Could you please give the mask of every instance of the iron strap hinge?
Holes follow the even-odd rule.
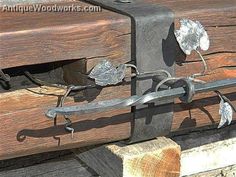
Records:
[[[174,35],[174,13],[169,9],[163,6],[145,2],[145,0],[140,0],[131,2],[127,1],[105,0],[86,0],[86,2],[103,7],[103,8],[131,17],[131,56],[135,65],[140,72],[153,71],[163,69],[169,72],[174,76],[174,62],[176,42]],[[151,139],[159,136],[166,135],[170,132],[173,118],[173,99],[165,100],[166,104],[158,106],[156,102],[151,104],[141,105],[131,108],[134,114],[134,118],[132,122],[132,134],[128,142],[131,143]],[[132,91],[132,95],[142,95],[154,91],[155,83],[152,78],[143,79],[141,80],[134,78],[131,85]]]

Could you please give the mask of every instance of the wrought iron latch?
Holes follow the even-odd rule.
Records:
[[[127,107],[132,107],[132,112],[135,114],[132,122],[132,133],[130,138],[126,143],[132,143],[150,139],[169,134],[171,128],[173,116],[173,100],[178,97],[184,102],[190,103],[194,94],[210,91],[215,91],[221,99],[222,116],[230,119],[232,108],[236,111],[233,105],[227,105],[230,101],[215,90],[236,86],[236,79],[229,79],[210,83],[206,83],[195,78],[205,74],[207,66],[205,61],[198,49],[199,47],[203,50],[207,50],[209,46],[209,40],[206,32],[200,23],[185,19],[181,20],[181,25],[180,30],[174,31],[174,15],[172,11],[165,7],[153,4],[149,4],[143,0],[132,1],[128,0],[86,0],[89,2],[110,10],[129,16],[131,19],[131,36],[132,44],[131,48],[132,58],[132,64],[121,64],[116,68],[108,61],[104,60],[93,69],[89,77],[95,79],[96,84],[101,86],[112,85],[122,82],[125,77],[125,70],[128,66],[134,68],[135,72],[131,78],[131,90],[132,96],[125,99],[115,99],[97,102],[98,103],[90,103],[83,105],[63,107],[63,104],[59,107],[48,110],[46,116],[52,119],[56,118],[57,114],[61,114],[66,117],[73,114],[81,114],[105,111],[111,109],[117,109]],[[201,73],[194,74],[185,78],[179,78],[175,77],[174,66],[175,58],[176,42],[175,35],[182,50],[188,55],[193,51],[196,51],[202,60],[204,68]],[[64,99],[72,89],[86,88],[86,86],[70,86],[64,96]],[[165,90],[159,91],[160,87]],[[173,87],[168,87],[170,85]]]

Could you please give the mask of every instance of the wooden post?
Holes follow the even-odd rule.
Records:
[[[171,140],[164,137],[160,137],[153,140],[134,144],[130,145],[126,145],[121,143],[117,143],[106,145],[101,146],[90,149],[78,154],[78,157],[90,167],[96,171],[100,176],[107,177],[154,177],[158,176],[167,177],[176,177],[180,175],[180,152],[181,154],[180,146]]]

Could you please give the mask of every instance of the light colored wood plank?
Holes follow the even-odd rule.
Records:
[[[232,138],[230,139],[221,141],[205,145],[187,150],[181,152],[181,176],[184,176],[198,173],[212,170],[236,164],[236,138]]]
[[[231,165],[233,166],[230,166],[218,169],[205,172],[193,175],[189,175],[188,177],[207,177],[205,176],[210,177],[235,177],[236,175],[236,165]]]
[[[126,145],[119,143],[111,144],[93,148],[83,152],[77,156],[83,161],[90,167],[103,177],[154,177],[158,176],[167,177],[175,177],[179,176],[180,164],[180,147],[175,143],[171,140],[163,137],[158,138],[153,140],[130,145]]]
[[[189,149],[195,148],[198,147],[212,143],[221,141],[229,139],[234,138],[236,137],[236,123],[234,123],[229,126],[224,127],[219,129],[210,127],[207,128],[209,129],[192,129],[192,131],[187,133],[185,132],[178,133],[171,136],[171,139],[181,146],[181,150],[183,151]]]

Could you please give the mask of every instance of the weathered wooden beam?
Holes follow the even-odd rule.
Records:
[[[0,49],[0,67],[1,69],[25,65],[45,63],[71,59],[108,57],[111,59],[116,59],[120,62],[130,60],[130,37],[126,35],[130,33],[130,18],[103,9],[102,12],[85,13],[81,12],[69,12],[65,13],[61,12],[49,12],[37,13],[39,12],[23,13],[5,12],[0,9],[1,20],[0,37],[0,42],[3,44]],[[59,6],[69,6],[71,5],[84,7],[90,4],[79,2],[68,2],[66,3],[55,3]]]
[[[48,151],[85,146],[87,145],[96,144],[130,138],[130,134],[132,114],[130,113],[130,109],[119,110],[93,114],[72,117],[73,125],[75,129],[74,137],[72,140],[70,134],[65,131],[63,126],[64,118],[57,118],[57,126],[54,126],[54,122],[45,117],[45,111],[51,107],[55,107],[58,101],[58,96],[63,94],[65,90],[61,90],[44,87],[42,88],[35,88],[6,93],[0,95],[0,119],[2,123],[0,125],[0,158],[3,159],[26,155]],[[220,118],[217,111],[218,109],[218,97],[215,95],[203,94],[191,104],[187,106],[180,103],[176,103],[174,118],[172,126],[172,131],[176,131],[185,129],[190,130],[194,128],[218,123]],[[119,98],[128,96],[129,92],[130,91],[123,88],[127,86],[119,86],[116,93],[112,95],[110,93],[112,88],[103,89],[96,101],[103,99]],[[230,96],[235,91],[232,89],[225,90],[226,95]],[[68,98],[66,105],[74,104],[72,98]],[[236,99],[232,102],[236,104]],[[201,108],[202,112],[198,113]],[[208,109],[208,113],[204,111]],[[98,136],[93,136],[97,134]]]
[[[0,67],[3,68],[73,59],[79,59],[85,68],[86,73],[103,58],[109,58],[114,64],[130,61],[130,19],[124,16],[104,10],[99,13],[9,13],[1,12],[0,42],[5,44],[0,47]],[[0,94],[0,124],[0,159],[4,159],[48,151],[64,149],[125,139],[130,136],[132,114],[129,109],[81,116],[72,118],[76,131],[72,140],[70,134],[65,131],[62,125],[54,127],[54,123],[46,119],[44,114],[47,109],[54,107],[64,91],[50,88],[31,88],[27,90],[19,90]],[[209,66],[209,73],[200,79],[210,81],[236,77],[236,33],[235,19],[236,13],[236,6],[231,0],[223,1],[217,0],[213,2],[209,0],[205,1],[166,1],[162,0],[153,2],[162,4],[174,10],[176,17],[176,27],[179,19],[183,17],[201,21],[209,33],[211,44],[209,51],[204,53],[206,59]],[[185,129],[190,130],[197,127],[217,124],[220,118],[218,114],[219,101],[217,96],[213,93],[207,93],[196,96],[193,103],[186,105],[176,100],[175,111],[172,126],[172,132]],[[79,104],[89,102],[130,96],[130,85],[105,88],[97,95],[86,90],[86,100]],[[201,63],[196,55],[187,57],[180,55],[175,56],[182,65],[176,65],[176,76],[186,76],[201,70]],[[235,87],[222,91],[236,104]],[[66,101],[67,105],[75,104],[71,97]],[[59,118],[57,123],[63,123],[63,119]],[[73,2],[79,5],[85,5],[85,3]]]
[[[31,155],[31,156],[17,158],[0,161],[0,176],[3,177],[22,176],[43,175],[46,177],[56,176],[60,177],[64,177],[66,173],[67,177],[80,176],[86,177],[93,176],[98,176],[92,169],[88,167],[78,159],[79,152],[82,150],[73,150],[73,154],[70,150]],[[207,147],[212,143],[215,145],[219,142],[227,141],[230,139],[235,138],[236,134],[236,124],[218,130],[216,129],[200,130],[198,131],[194,130],[188,134],[180,135],[176,135],[172,138],[176,143],[180,145],[183,152],[188,152],[194,149],[197,151],[198,146],[202,151],[202,147]],[[235,170],[235,165],[227,167],[220,167],[217,169],[206,171],[210,167],[215,167],[213,166],[207,165],[206,168],[202,168],[202,172],[195,174],[189,176],[194,177],[201,177],[210,176],[214,177],[219,174],[223,174],[228,177],[230,177],[234,174]],[[219,148],[226,148],[227,144],[221,143],[220,142],[220,146],[215,147],[214,149]],[[226,157],[221,161],[217,161],[218,166],[221,162],[225,162]],[[208,162],[216,156],[211,156],[208,160]],[[205,151],[209,152],[208,147],[204,150]],[[191,169],[195,170],[194,166],[191,166]],[[196,166],[198,168],[202,161]],[[204,151],[199,152],[202,154]],[[181,169],[184,169],[183,165]],[[191,155],[193,153],[188,153]]]
[[[70,133],[66,132],[63,125],[66,121],[61,117],[59,117],[55,127],[53,121],[49,120],[45,117],[45,111],[52,106],[56,106],[59,94],[64,93],[64,90],[51,89],[47,88],[33,88],[35,89],[21,90],[0,95],[0,105],[1,109],[0,114],[0,120],[5,123],[1,125],[0,132],[1,139],[0,146],[0,159],[3,159],[26,155],[43,152],[76,147],[107,142],[111,141],[115,141],[128,138],[130,134],[131,125],[131,118],[130,109],[110,111],[98,114],[98,113],[74,117],[71,119],[75,124],[75,130],[74,137],[72,140]],[[112,99],[115,95],[110,95],[111,89],[107,88],[98,96],[97,100],[102,99]],[[120,86],[120,92],[118,92],[116,97],[120,97],[122,94],[122,86]],[[73,99],[68,97],[67,104],[73,104]]]
[[[57,157],[59,158],[54,158],[45,162],[39,163],[32,166],[25,167],[21,168],[17,168],[9,170],[0,171],[0,177],[13,177],[18,176],[16,177],[34,176],[55,177],[84,177],[98,177],[98,176],[93,170],[89,168],[84,164],[79,161],[78,160],[74,155],[66,155],[68,156]],[[33,160],[35,159],[31,159],[31,161]]]
[[[102,12],[94,13],[29,13],[23,14],[19,13],[1,12],[1,27],[0,31],[1,35],[1,43],[7,44],[1,47],[2,52],[0,59],[2,68],[12,67],[18,65],[42,63],[62,60],[84,58],[95,58],[103,56],[122,59],[128,61],[130,60],[130,21],[128,17],[116,14],[103,9]],[[218,0],[213,3],[210,0],[193,2],[184,0],[180,1],[158,1],[152,0],[152,3],[159,3],[170,8],[175,12],[176,20],[176,25],[180,18],[189,18],[201,21],[204,26],[206,26],[211,40],[211,47],[205,54],[216,53],[236,53],[235,45],[230,44],[235,42],[235,23],[234,18],[236,14],[235,5],[231,0],[228,0],[223,2]],[[78,2],[68,2],[66,3],[58,3],[58,5],[77,5],[84,6],[89,4]],[[26,18],[29,23],[22,23]],[[22,60],[19,62],[18,57]],[[97,50],[89,50],[91,48]],[[191,59],[193,57],[187,57]]]
[[[130,145],[125,145],[121,143],[117,143],[93,148],[85,151],[79,154],[78,157],[101,176],[108,177],[134,177],[138,176],[143,177],[153,177],[157,176],[168,177],[178,177],[180,174],[180,147],[176,143],[169,139],[164,137],[160,137],[153,140],[134,144]]]

